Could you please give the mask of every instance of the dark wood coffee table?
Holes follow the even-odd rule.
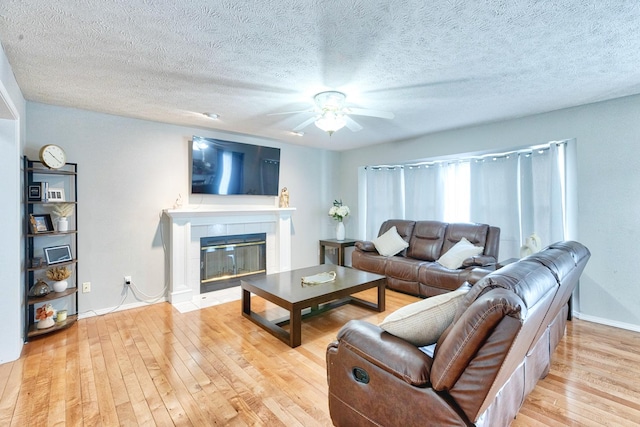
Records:
[[[301,343],[301,326],[302,320],[342,305],[351,303],[381,312],[385,310],[385,294],[386,280],[385,276],[335,265],[319,265],[260,277],[241,280],[242,296],[242,315],[249,319],[292,347],[298,347]],[[289,317],[284,319],[272,321],[267,319],[251,310],[251,293],[261,297],[289,311]],[[336,271],[336,279],[330,282],[319,284],[303,284],[301,278],[331,271]],[[352,294],[375,287],[378,287],[377,304],[352,296]],[[289,332],[281,327],[289,323]]]

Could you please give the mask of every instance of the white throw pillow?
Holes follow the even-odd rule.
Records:
[[[397,310],[386,317],[379,326],[390,334],[397,336],[419,347],[436,343],[440,336],[453,320],[457,309],[468,289],[461,289],[425,299],[408,305]]]
[[[484,247],[475,246],[463,237],[463,238],[438,259],[437,262],[447,268],[452,269],[457,269],[461,267],[465,259],[483,253]]]
[[[386,232],[373,241],[377,251],[382,255],[389,257],[395,255],[408,247],[410,245],[398,234],[396,226],[393,226]]]

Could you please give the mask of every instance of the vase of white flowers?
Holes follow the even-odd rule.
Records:
[[[342,200],[334,200],[333,205],[330,209],[328,214],[334,219],[338,222],[336,229],[336,240],[345,240],[345,229],[343,221],[349,215],[350,211],[349,207],[343,204]]]

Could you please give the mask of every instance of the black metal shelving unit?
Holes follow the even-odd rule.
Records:
[[[23,159],[24,179],[24,228],[25,244],[24,335],[25,342],[44,335],[70,327],[77,321],[78,315],[78,232],[77,163],[66,163],[61,169],[48,169],[40,161],[30,160],[25,155]],[[68,231],[57,231],[57,227],[50,231],[36,232],[32,230],[30,221],[32,215],[45,214],[50,213],[56,203],[74,203],[74,212],[69,221]],[[62,292],[51,291],[48,295],[38,297],[30,296],[30,290],[39,278],[51,285],[51,281],[46,276],[47,269],[53,266],[71,266],[73,270],[68,288]],[[38,329],[35,319],[35,312],[37,308],[49,302],[54,304],[62,302],[68,312],[66,320],[56,322],[54,326],[44,329]],[[30,197],[30,187],[35,187],[46,182],[50,188],[63,188],[65,195],[65,201],[34,200]],[[70,245],[72,260],[47,265],[43,252],[44,248],[59,245]],[[41,263],[33,262],[39,258]]]

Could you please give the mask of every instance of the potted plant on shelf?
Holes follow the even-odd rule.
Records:
[[[54,280],[52,287],[55,292],[62,292],[66,290],[68,286],[67,279],[71,276],[72,270],[66,266],[62,266],[60,267],[52,267],[46,271],[46,275],[50,280]]]
[[[68,231],[68,222],[67,218],[73,214],[74,204],[72,203],[66,203],[56,203],[53,208],[52,214],[57,217],[57,232],[64,232]]]

